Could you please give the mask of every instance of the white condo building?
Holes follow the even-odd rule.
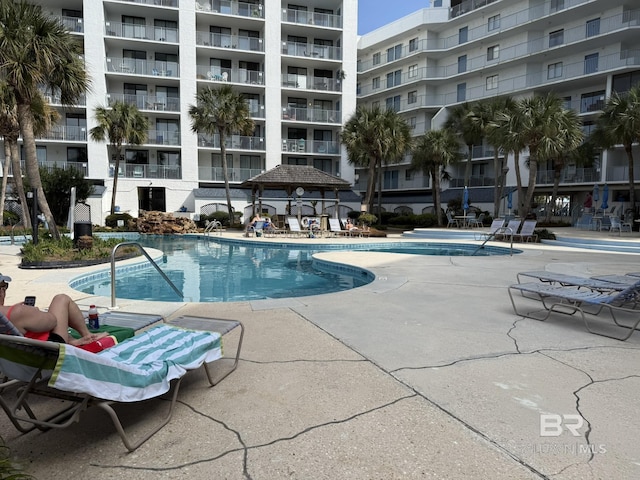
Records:
[[[226,142],[234,209],[246,214],[251,202],[249,190],[238,188],[243,181],[282,164],[309,165],[353,183],[354,174],[340,143],[339,133],[345,120],[354,112],[356,102],[357,0],[307,0],[293,3],[271,0],[51,0],[42,3],[44,11],[59,18],[84,44],[84,59],[93,85],[80,106],[64,110],[54,92],[46,92],[47,100],[61,111],[60,123],[36,141],[41,165],[75,166],[97,185],[90,202],[93,223],[102,225],[110,207],[115,159],[108,159],[107,144],[92,142],[86,133],[95,125],[94,108],[118,101],[134,103],[151,121],[146,145],[128,146],[121,160],[116,201],[121,210],[136,216],[139,210],[177,211],[183,208],[197,215],[205,205],[226,204],[218,137],[192,133],[188,110],[200,88],[229,84],[247,99],[256,128],[251,136],[234,135]]]
[[[640,80],[640,0],[432,0],[430,6],[380,28],[359,38],[357,96],[359,104],[392,108],[406,118],[416,136],[432,128],[440,128],[447,117],[450,107],[463,103],[505,95],[515,99],[553,92],[565,99],[566,106],[578,112],[587,135],[611,91],[624,92]],[[610,204],[628,208],[628,162],[623,147],[606,151],[589,166],[570,164],[562,171],[558,209],[567,212],[582,204],[583,197],[597,184],[607,184],[610,189]],[[409,170],[410,158],[384,168],[383,203],[385,211],[431,211],[432,203],[429,177]],[[474,146],[470,192],[472,202],[492,212],[494,180],[493,151],[486,145]],[[443,184],[443,201],[445,208],[448,199],[461,197],[465,166],[447,166],[451,179]],[[536,194],[543,205],[554,183],[552,165],[539,165],[536,183]],[[634,148],[636,185],[640,180],[640,150],[636,144]],[[366,187],[366,171],[358,171],[355,189],[364,191]],[[507,186],[516,186],[512,157],[508,161]],[[524,151],[520,159],[525,176],[527,155]]]

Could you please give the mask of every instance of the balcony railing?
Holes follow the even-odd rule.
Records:
[[[146,178],[169,179],[181,179],[181,165],[164,165],[142,164],[127,164],[123,162],[119,164],[119,169],[118,178]],[[110,163],[109,177],[114,177],[115,165]]]
[[[314,12],[292,9],[285,9],[282,10],[282,21],[285,22],[310,25],[333,28],[342,28],[342,17],[339,15]]]
[[[560,176],[560,184],[568,184],[585,183],[592,184],[601,181],[601,172],[593,168],[581,168],[571,167],[562,169]],[[550,185],[554,183],[555,174],[555,170],[538,170],[536,177],[536,184],[541,185],[546,184]]]
[[[464,1],[450,9],[450,17],[453,18],[469,12],[495,2],[496,0],[464,0]]]
[[[173,7],[177,8],[179,5],[179,0],[120,0],[122,1],[140,4],[169,7]]]
[[[341,123],[341,115],[339,110],[328,110],[316,108],[300,108],[288,107],[282,109],[282,119],[285,120],[307,122],[336,123]]]
[[[261,19],[264,18],[263,5],[250,3],[226,0],[214,0],[210,1],[204,0],[198,0],[196,3],[196,10],[212,13],[219,13],[227,15],[233,15],[245,17],[249,17]]]
[[[59,94],[43,93],[43,97],[45,101],[51,105],[55,105],[57,106],[62,105],[61,101],[61,97]],[[82,94],[76,101],[75,106],[86,106],[86,95]]]
[[[227,168],[229,181],[236,182],[241,182],[253,177],[263,172],[264,169],[234,168]],[[199,181],[203,181],[224,182],[224,177],[222,167],[198,167],[199,177]]]
[[[139,110],[152,110],[159,111],[180,112],[180,99],[177,97],[171,97],[148,95],[135,95],[115,93],[109,93],[106,98],[108,106],[113,106],[114,103],[121,102],[131,105],[135,105]]]
[[[178,43],[179,39],[179,33],[178,29],[164,27],[160,27],[152,25],[145,25],[125,23],[110,21],[105,22],[105,34],[108,36],[131,39],[153,40],[153,41]]]
[[[180,146],[180,131],[152,130],[148,130],[148,138],[146,143],[152,145],[157,145]]]
[[[127,74],[170,77],[178,78],[180,75],[179,68],[179,64],[175,62],[138,60],[130,58],[106,57],[106,68],[108,72]]]
[[[286,41],[282,43],[282,54],[287,55],[301,57],[306,57],[315,59],[342,60],[342,49],[338,47],[329,46],[304,43],[290,42]]]
[[[88,162],[55,161],[39,161],[38,164],[40,168],[45,168],[48,172],[52,172],[56,168],[66,170],[71,169],[75,169],[82,173],[85,178],[88,174]],[[26,172],[26,165],[24,160],[20,160],[21,171]],[[13,176],[13,171],[11,165],[9,167],[8,174]]]
[[[236,135],[231,135],[226,138],[225,145],[226,149],[232,149],[258,151],[263,151],[265,148],[264,137],[255,137]],[[218,134],[212,135],[202,134],[198,134],[198,145],[201,147],[219,149],[220,147],[220,138]]]
[[[55,125],[50,130],[43,134],[36,137],[41,140],[73,141],[87,142],[87,131],[86,127],[81,127],[73,126],[73,127],[61,125]]]
[[[340,154],[340,143],[336,141],[308,141],[304,139],[282,139],[282,152],[307,153],[313,153],[329,155],[336,155]]]
[[[261,85],[264,83],[264,72],[244,69],[236,69],[207,66],[197,66],[196,74],[197,78],[217,82],[228,82]]]
[[[485,176],[470,176],[468,187],[472,187],[495,186],[495,180],[493,177]],[[464,178],[453,178],[449,180],[449,187],[453,188],[465,187]]]
[[[71,32],[84,33],[83,18],[65,16],[60,16],[59,19],[64,27]]]
[[[228,49],[235,49],[248,51],[263,52],[264,48],[263,39],[259,38],[244,36],[226,34],[203,32],[196,32],[196,45],[207,46]]]
[[[330,78],[293,74],[284,74],[282,77],[282,86],[288,88],[298,88],[314,90],[338,92],[342,91],[342,84],[340,80]]]

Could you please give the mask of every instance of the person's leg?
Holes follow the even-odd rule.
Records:
[[[80,345],[92,342],[107,335],[107,333],[92,334],[88,329],[84,320],[84,316],[75,302],[68,296],[64,294],[58,294],[53,299],[49,307],[49,312],[53,314],[57,320],[57,326],[51,331],[64,339],[66,343],[74,345]],[[68,331],[69,327],[73,328],[81,334],[81,339],[75,339],[69,335]]]

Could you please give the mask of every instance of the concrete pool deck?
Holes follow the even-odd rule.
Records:
[[[213,389],[197,373],[186,377],[172,422],[132,454],[128,454],[105,414],[89,410],[78,424],[64,430],[19,434],[2,414],[0,418],[0,432],[17,462],[38,479],[91,478],[95,480],[119,478],[138,479],[359,479],[478,478],[631,479],[640,477],[640,454],[636,441],[640,427],[640,331],[624,342],[589,334],[579,318],[554,315],[545,323],[514,315],[506,289],[520,271],[544,269],[580,275],[591,275],[640,271],[639,256],[545,245],[517,245],[524,253],[512,256],[472,257],[433,257],[416,255],[338,251],[319,254],[324,259],[360,266],[377,274],[373,283],[347,292],[287,299],[214,304],[117,301],[122,310],[162,314],[168,318],[189,314],[242,320],[247,328],[239,369]],[[7,294],[7,304],[22,301],[25,294],[35,294],[43,307],[55,293],[65,292],[85,307],[94,302],[104,311],[111,299],[90,296],[68,288],[69,279],[91,269],[35,271],[18,269],[18,247],[1,246],[0,273],[14,277]],[[161,400],[122,408],[134,428],[144,428],[147,419],[163,413]],[[604,233],[563,229],[562,235],[620,239]],[[561,436],[541,436],[541,414],[547,415],[544,433]],[[639,243],[637,232],[621,237]],[[317,241],[304,239],[277,239],[294,243]]]

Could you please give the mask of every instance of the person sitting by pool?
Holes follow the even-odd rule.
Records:
[[[259,213],[256,213],[252,220],[247,225],[245,233],[245,236],[249,236],[249,232],[254,230],[256,223],[264,220],[260,217]]]
[[[11,278],[0,274],[0,310],[23,335],[28,338],[45,341],[51,341],[79,346],[88,344],[107,336],[107,332],[97,333],[92,333],[88,330],[83,314],[75,302],[68,296],[64,294],[59,294],[54,297],[49,306],[48,311],[41,311],[37,307],[26,305],[22,302],[11,306],[4,306],[5,297]],[[76,339],[69,335],[69,327],[74,328],[82,338]]]

